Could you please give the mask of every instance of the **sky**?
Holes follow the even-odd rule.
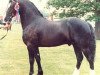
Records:
[[[9,0],[0,0],[0,15],[5,15],[5,13],[7,9],[7,7]],[[29,0],[32,1],[40,11],[41,10],[43,9],[43,8],[46,4],[48,0]]]

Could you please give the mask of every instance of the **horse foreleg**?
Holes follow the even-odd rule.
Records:
[[[29,57],[30,69],[29,75],[33,75],[34,71],[33,67],[34,65],[34,51],[31,46],[27,46]]]
[[[82,53],[81,48],[76,45],[73,45],[75,54],[76,54],[77,62],[76,67],[73,73],[73,75],[79,75],[80,73],[80,69],[79,71],[83,58],[83,57]]]
[[[35,47],[34,54],[35,52],[35,57],[38,67],[38,74],[36,75],[43,75],[43,71],[41,65],[41,61],[40,63],[41,60],[39,51],[38,46],[36,49]]]

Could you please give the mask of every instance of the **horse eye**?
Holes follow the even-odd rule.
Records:
[[[11,15],[10,18],[12,18]]]
[[[14,13],[12,13],[12,16],[14,16]]]

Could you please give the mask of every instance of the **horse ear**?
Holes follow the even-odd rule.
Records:
[[[13,2],[17,2],[17,0],[9,0],[9,3]]]
[[[11,1],[13,0],[9,0],[9,3],[13,2]]]

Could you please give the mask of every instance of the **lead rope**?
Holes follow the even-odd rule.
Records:
[[[7,32],[6,33],[3,37],[0,38],[0,40],[4,39],[7,35],[9,30],[11,30],[11,23],[9,27],[9,24],[9,23],[6,23],[7,26],[8,24],[8,26],[3,28],[6,28]]]
[[[7,36],[8,32],[8,28],[7,27],[7,31],[5,35],[1,38],[0,39],[1,40],[5,38]]]

